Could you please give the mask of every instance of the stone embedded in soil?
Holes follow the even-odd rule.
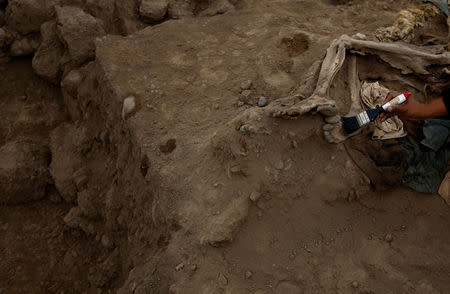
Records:
[[[144,21],[149,22],[157,22],[163,20],[166,14],[167,14],[169,2],[168,0],[141,0],[140,3],[139,10],[139,14],[143,17]]]
[[[101,238],[101,243],[103,247],[108,248],[108,249],[113,247],[113,244],[107,235],[103,235]]]
[[[258,105],[259,107],[263,107],[267,106],[268,102],[266,97],[260,97],[258,100]]]
[[[6,23],[9,28],[23,35],[39,31],[41,24],[51,19],[54,10],[54,6],[57,5],[60,0],[49,0],[45,1],[41,0],[9,0],[6,10]]]
[[[389,243],[393,242],[394,239],[392,234],[389,233],[385,235],[384,240]]]
[[[242,171],[241,167],[239,166],[241,165],[235,165],[230,168],[230,172],[233,174],[240,174]]]
[[[351,285],[353,288],[358,288],[359,287],[359,283],[357,281],[353,281]]]
[[[61,70],[60,62],[64,52],[64,48],[57,35],[56,28],[56,21],[50,21],[45,23],[41,27],[41,31],[42,41],[40,45],[33,58],[32,63],[33,68],[36,74],[45,79],[53,83],[57,84],[59,81]]]
[[[218,276],[218,281],[221,286],[227,286],[228,284],[228,280],[226,276],[221,273]]]
[[[95,57],[95,46],[94,42],[96,37],[103,36],[106,34],[102,21],[85,12],[81,8],[66,6],[62,7],[56,6],[57,26],[57,31],[60,38],[67,46],[68,51],[72,61],[76,65],[80,65],[86,61]]]
[[[217,0],[213,1],[209,1],[209,7],[206,9],[200,12],[199,16],[213,16],[219,14],[223,14],[229,11],[234,9],[234,6],[227,0]]]
[[[122,110],[122,119],[125,119],[134,111],[136,107],[136,103],[135,98],[134,96],[131,96],[124,99]]]
[[[249,90],[252,86],[252,82],[251,80],[247,80],[242,82],[241,81],[240,88],[242,91]]]
[[[179,264],[175,267],[176,272],[177,271],[179,271],[183,269],[184,267],[184,263],[181,263]]]
[[[11,44],[10,51],[10,55],[15,57],[26,56],[32,55],[35,51],[38,45],[35,40],[32,40],[28,38],[23,38],[21,39],[16,40]]]
[[[261,197],[261,193],[256,191],[252,191],[254,192],[251,192],[250,197],[249,195],[250,200],[254,202],[259,201],[257,200]]]
[[[252,276],[253,275],[251,271],[246,271],[245,273],[245,277],[246,279],[250,279]]]
[[[252,92],[249,90],[244,90],[240,95],[240,101],[245,102],[243,103],[248,103],[249,99],[250,99],[251,95]]]

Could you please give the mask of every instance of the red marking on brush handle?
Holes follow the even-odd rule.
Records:
[[[389,108],[387,107],[399,105],[403,103],[408,100],[408,98],[412,95],[409,93],[403,93],[394,98],[382,106],[382,107],[385,111]]]

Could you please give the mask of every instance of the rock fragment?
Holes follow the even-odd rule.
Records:
[[[240,101],[245,102],[243,103],[248,103],[251,95],[253,93],[249,90],[244,90],[240,95]]]
[[[95,46],[94,42],[95,38],[106,34],[103,25],[102,21],[85,12],[80,8],[68,6],[61,7],[57,6],[56,8],[57,22],[57,31],[60,38],[66,45],[71,59],[74,65],[80,65],[86,61],[94,58],[95,54]]]
[[[250,279],[252,276],[252,272],[250,271],[246,271],[245,273],[245,277],[246,279]]]
[[[256,202],[258,201],[261,196],[261,193],[256,191],[255,191],[251,192],[251,193],[249,197],[251,201]]]
[[[218,276],[218,281],[221,286],[227,286],[228,284],[228,280],[226,276],[221,273]]]
[[[123,103],[122,114],[122,119],[126,119],[129,114],[131,114],[134,110],[136,106],[135,98],[134,96],[130,96],[125,99]]]
[[[394,239],[392,234],[388,233],[387,233],[384,238],[385,241],[389,243],[393,242]]]
[[[250,80],[246,80],[244,81],[240,84],[240,88],[242,91],[249,90],[252,86],[252,81]]]
[[[148,23],[157,22],[163,20],[166,15],[168,10],[169,2],[168,0],[141,0],[140,3],[139,9],[139,13],[142,17],[145,22],[150,22]]]
[[[11,45],[10,51],[10,55],[13,56],[17,57],[22,56],[27,56],[32,55],[35,51],[37,49],[38,45],[37,41],[32,39],[26,38],[21,38],[23,39],[18,39],[14,41]]]
[[[60,65],[64,50],[63,44],[59,40],[57,35],[56,26],[56,21],[50,21],[45,23],[41,27],[41,31],[42,41],[38,49],[33,58],[32,63],[33,68],[36,74],[45,79],[55,84],[59,82],[61,71],[61,67]]]
[[[268,102],[266,97],[260,97],[258,100],[258,105],[259,107],[263,107],[267,106]]]
[[[184,267],[184,263],[181,263],[179,264],[175,267],[176,272],[177,271],[179,271],[183,269]]]
[[[49,0],[45,1],[41,0],[9,0],[6,10],[6,18],[5,20],[8,28],[21,34],[22,36],[30,33],[39,31],[41,24],[51,19],[54,11],[54,7],[60,0]]]

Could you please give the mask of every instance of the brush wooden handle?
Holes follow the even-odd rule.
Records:
[[[411,94],[407,93],[403,93],[405,94],[401,94],[391,100],[382,106],[385,111],[391,106],[395,106],[399,105],[403,103],[408,99]]]

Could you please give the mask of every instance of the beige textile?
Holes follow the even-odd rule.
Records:
[[[361,105],[363,109],[375,108],[382,105],[384,100],[389,92],[389,90],[381,85],[377,82],[370,83],[368,82],[363,82],[361,86]],[[377,120],[374,122],[375,126],[375,129],[372,135],[372,139],[378,139],[382,140],[403,137],[407,135],[407,134],[403,127],[403,122],[396,116],[389,119],[384,122]]]
[[[446,201],[449,206],[450,204],[450,170],[446,175],[444,179],[441,184],[438,192],[441,197]]]

